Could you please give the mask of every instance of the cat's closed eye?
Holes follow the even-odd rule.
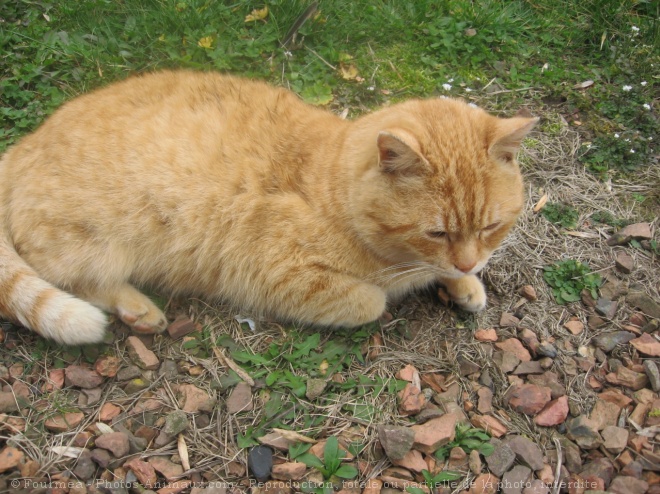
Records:
[[[495,229],[500,226],[501,222],[497,221],[499,222],[495,222],[483,228],[484,231],[490,231]]]
[[[428,237],[436,239],[445,238],[448,234],[444,231],[427,231],[426,233]]]

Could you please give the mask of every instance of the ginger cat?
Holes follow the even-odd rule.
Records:
[[[522,183],[515,157],[521,141],[538,119],[516,117],[505,120],[451,99],[411,100],[350,121],[306,104],[291,92],[262,83],[213,73],[166,71],[131,78],[67,102],[39,128],[5,153],[0,162],[0,314],[58,342],[77,345],[102,340],[108,311],[139,332],[160,332],[168,324],[163,313],[134,286],[149,286],[226,302],[278,319],[329,326],[356,326],[378,319],[390,299],[440,280],[458,305],[471,312],[485,308],[485,290],[476,275],[515,222],[523,203]]]

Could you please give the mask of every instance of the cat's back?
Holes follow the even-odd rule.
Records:
[[[255,122],[269,123],[258,117],[264,113],[280,112],[279,117],[284,118],[302,104],[292,93],[262,82],[218,74],[180,70],[159,72],[135,76],[73,99],[62,106],[35,131],[10,150],[16,163],[18,156],[30,154],[34,156],[40,149],[51,154],[62,152],[90,153],[91,156],[116,155],[127,150],[144,149],[154,153],[153,147],[187,147],[204,146],[209,138],[224,137],[231,140],[234,135],[249,135],[251,129],[267,135],[267,124],[255,129]]]

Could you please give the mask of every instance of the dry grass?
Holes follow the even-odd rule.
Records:
[[[527,184],[527,203],[518,226],[492,260],[483,275],[491,299],[487,310],[477,316],[467,315],[442,307],[433,293],[414,294],[392,310],[396,320],[381,328],[382,345],[378,357],[364,365],[353,363],[345,377],[361,375],[390,379],[407,363],[425,372],[439,372],[460,383],[464,396],[476,402],[472,380],[459,374],[458,357],[463,357],[488,371],[495,384],[494,408],[506,409],[502,396],[510,384],[505,375],[492,363],[492,347],[474,340],[474,329],[497,327],[501,313],[520,305],[519,287],[534,285],[540,299],[524,304],[521,326],[532,330],[540,340],[552,340],[560,352],[552,370],[560,375],[574,410],[589,411],[594,394],[585,384],[585,376],[570,374],[570,358],[597,333],[588,330],[575,337],[561,326],[571,314],[586,322],[582,307],[557,305],[542,277],[542,267],[568,256],[588,263],[596,272],[613,274],[614,259],[620,248],[609,248],[604,242],[613,229],[589,222],[590,214],[605,210],[618,217],[637,222],[645,212],[630,197],[633,192],[651,196],[660,186],[660,169],[652,166],[627,180],[612,184],[600,182],[576,161],[581,142],[577,133],[565,125],[555,134],[537,132],[527,141],[522,162]],[[114,426],[158,425],[161,416],[180,407],[169,382],[154,371],[145,372],[152,385],[129,397],[115,381],[107,380],[100,403],[81,408],[87,418],[77,429],[56,435],[43,430],[42,420],[59,408],[75,407],[77,393],[70,390],[56,391],[48,397],[50,402],[26,411],[27,433],[15,432],[5,425],[0,438],[20,448],[27,456],[41,463],[41,472],[64,469],[71,461],[53,452],[53,446],[71,446],[76,435],[98,420],[98,410],[107,401],[121,406],[124,412],[113,421]],[[355,418],[343,408],[357,400],[353,391],[337,392],[332,399],[313,401],[298,399],[287,402],[283,408],[297,412],[288,425],[302,434],[318,437],[334,435],[363,444],[362,458],[372,463],[371,478],[387,466],[376,443],[375,423],[409,424],[398,412],[396,396],[385,391],[359,398],[379,411],[371,422]],[[230,416],[223,404],[227,394],[219,394],[219,404],[206,421],[191,415],[191,425],[184,435],[192,468],[186,475],[196,472],[231,481],[246,479],[239,465],[246,465],[246,451],[237,445],[236,434],[263,421],[263,405],[268,398],[267,390],[256,387],[254,411]],[[186,306],[172,307],[208,327],[213,342],[223,333],[254,353],[260,353],[287,333],[285,329],[273,322],[262,322],[255,332],[243,330],[235,320],[236,309],[213,306],[194,300]],[[204,370],[196,375],[179,372],[177,383],[190,382],[214,395],[217,390],[210,385],[228,372],[214,357],[199,358],[187,353],[180,342],[157,336],[153,348],[161,360],[170,359],[189,367],[199,366]],[[49,353],[34,357],[32,335],[11,332],[11,338],[19,338],[14,351],[0,350],[4,362],[23,362],[30,369],[35,389],[47,381]],[[568,203],[579,211],[578,236],[568,235],[531,210],[543,193],[552,201]],[[660,276],[658,260],[649,253],[628,248],[638,267],[623,282],[641,285],[653,298],[659,298]],[[499,415],[510,431],[524,434],[545,448],[553,449],[552,429],[538,427],[526,416],[508,410],[508,416]],[[133,405],[147,397],[159,398],[163,406],[162,411],[130,415]],[[324,417],[321,427],[305,430],[302,418],[308,414]],[[617,328],[632,312],[622,303],[614,321],[605,331]],[[178,454],[175,443],[160,449],[149,448],[142,456]],[[131,363],[120,338],[115,341],[114,352],[127,365]],[[500,338],[517,336],[514,328],[497,329]],[[324,341],[333,335],[325,333]]]

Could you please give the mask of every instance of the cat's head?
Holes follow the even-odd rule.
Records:
[[[517,117],[505,119],[492,116],[482,110],[459,101],[447,99],[404,102],[371,115],[358,122],[362,157],[356,180],[358,187],[353,190],[350,199],[357,229],[374,250],[393,262],[423,261],[434,266],[440,276],[455,278],[479,272],[514,224],[523,206],[523,185],[516,158],[521,141],[537,122],[536,118]]]

